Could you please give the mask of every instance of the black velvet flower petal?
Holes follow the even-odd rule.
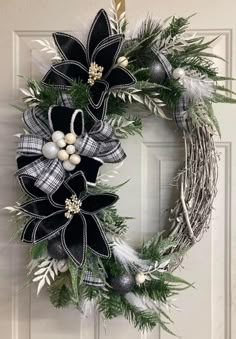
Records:
[[[87,243],[87,229],[85,220],[82,214],[75,214],[71,221],[70,222],[65,229],[62,230],[61,237],[62,244],[64,249],[68,255],[76,264],[80,266],[83,265],[85,259],[85,255]]]
[[[33,200],[32,200],[21,205],[20,208],[22,211],[31,216],[41,219],[46,217],[59,210],[53,206],[49,201],[47,198],[38,198]]]
[[[107,14],[102,8],[97,14],[94,20],[89,32],[87,44],[88,60],[90,60],[93,52],[97,45],[105,38],[113,34],[110,26],[110,22]]]
[[[72,85],[72,81],[80,82],[79,81],[87,82],[88,78],[88,71],[81,63],[74,61],[64,61],[62,62],[57,64],[51,67],[47,74],[46,74],[42,80],[42,82],[48,85],[52,85],[59,88],[68,88]]]
[[[109,75],[107,76],[106,80],[109,84],[110,89],[115,88],[119,88],[128,87],[134,84],[135,84],[136,80],[132,73],[130,72],[126,69],[122,67],[116,66],[118,67],[113,68]]]
[[[86,192],[87,190],[86,180],[82,171],[78,171],[72,175],[65,181],[68,186],[76,193],[77,197],[79,197],[81,193]]]
[[[75,37],[65,33],[57,32],[52,34],[56,45],[58,47],[59,51],[62,56],[64,60],[72,60],[80,62],[80,63],[86,67],[88,67],[85,48],[81,42]]]
[[[98,121],[96,120],[101,120],[105,117],[107,110],[108,101],[109,97],[107,94],[104,98],[102,105],[98,108],[94,108],[90,103],[86,108],[87,112],[91,117],[93,120]]]
[[[82,199],[82,205],[81,210],[82,212],[87,214],[96,213],[103,209],[112,205],[118,200],[118,196],[115,194],[107,193],[103,193],[105,194],[93,194],[95,195],[90,194],[86,196]]]
[[[81,154],[81,160],[80,164],[76,166],[75,170],[71,172],[73,174],[79,172],[77,171],[82,171],[85,177],[88,184],[92,184],[94,185],[96,181],[98,172],[100,167],[102,166],[103,162],[90,157],[82,156]]]
[[[71,85],[71,79],[69,78],[65,75],[60,72],[58,72],[54,66],[51,66],[51,67],[47,73],[46,73],[42,79],[42,84],[43,82],[46,86],[47,85],[62,89],[69,88]]]
[[[57,212],[51,215],[46,218],[40,220],[36,226],[33,235],[33,242],[36,243],[38,242],[49,238],[58,232],[65,227],[70,223],[71,219],[66,218],[64,214],[66,212],[62,211],[57,211]]]
[[[20,169],[25,166],[26,166],[31,163],[41,158],[44,158],[40,155],[41,156],[34,156],[36,155],[30,156],[26,156],[20,155],[22,156],[17,157],[16,162],[17,160],[17,168]]]
[[[103,80],[97,80],[94,85],[90,87],[90,91],[89,100],[91,105],[96,109],[97,109],[101,106],[103,102],[107,92],[109,88],[109,86],[107,82]]]
[[[100,224],[97,218],[93,215],[84,215],[86,221],[87,227],[87,245],[96,255],[107,258],[110,256],[110,251],[108,243],[105,235],[101,225]]]
[[[22,175],[17,178],[20,185],[23,191],[31,197],[33,198],[37,198],[46,197],[46,193],[39,189],[34,185],[36,180],[36,179],[28,175]]]
[[[33,233],[36,226],[39,220],[32,218],[34,219],[30,219],[25,225],[21,235],[21,240],[24,242],[28,243],[32,243],[33,241]]]
[[[65,200],[68,198],[72,198],[70,197],[76,193],[65,183],[63,183],[57,190],[57,191],[50,196],[49,197],[50,202],[56,207],[65,209],[64,208],[65,204]]]
[[[105,42],[100,45],[95,49],[91,59],[91,61],[96,63],[104,68],[103,73],[103,77],[106,77],[107,75],[110,71],[116,60],[121,48],[123,39],[123,35],[117,35],[109,38],[105,40]]]
[[[62,106],[51,106],[48,112],[48,118],[51,130],[54,131],[61,131],[65,133],[66,134],[71,132],[73,133],[75,132],[74,127],[76,127],[77,135],[80,135],[84,130],[84,121],[83,112],[80,110],[75,110],[71,108]]]

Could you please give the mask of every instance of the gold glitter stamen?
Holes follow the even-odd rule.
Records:
[[[88,84],[91,86],[93,86],[96,80],[98,80],[102,78],[104,68],[101,66],[100,66],[94,62],[93,61],[90,65],[89,70],[89,75]]]
[[[72,195],[71,198],[67,198],[65,201],[65,207],[66,211],[65,213],[65,217],[69,219],[70,218],[75,214],[78,214],[80,212],[80,208],[82,204],[82,202],[78,199],[76,195]]]

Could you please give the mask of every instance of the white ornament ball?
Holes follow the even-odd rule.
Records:
[[[128,66],[128,59],[124,56],[122,56],[118,58],[117,62],[118,66],[124,67],[124,68]]]
[[[67,160],[63,162],[63,166],[66,171],[73,171],[74,170],[76,166],[73,164],[68,160]]]
[[[56,131],[52,134],[52,138],[53,142],[57,143],[57,141],[64,138],[64,133],[60,131]]]
[[[146,278],[144,273],[140,272],[141,273],[137,273],[135,277],[135,280],[137,284],[141,284],[145,282]]]
[[[177,68],[173,71],[172,75],[175,80],[183,79],[185,76],[185,70],[182,68]]]
[[[76,140],[76,135],[72,133],[67,133],[65,136],[65,142],[68,144],[74,144]]]
[[[61,150],[57,153],[59,154],[57,155],[59,160],[63,161],[68,160],[69,156],[69,155],[66,150]]]
[[[53,159],[57,158],[57,154],[59,150],[59,148],[57,146],[54,142],[49,142],[45,144],[42,148],[42,153],[45,157],[45,158],[49,159]]]
[[[68,145],[66,148],[67,153],[70,154],[74,154],[76,150],[74,145]]]
[[[59,272],[63,273],[67,271],[68,269],[68,265],[66,260],[59,260],[57,263],[57,267],[59,271]]]
[[[75,154],[74,154],[70,156],[69,160],[72,164],[77,165],[81,162],[81,157],[79,155]]]
[[[59,139],[57,142],[57,146],[60,148],[64,148],[66,145],[66,143],[64,139]]]

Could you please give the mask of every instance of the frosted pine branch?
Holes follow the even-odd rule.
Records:
[[[56,275],[58,275],[57,262],[55,259],[51,259],[50,257],[46,257],[41,263],[37,265],[38,270],[34,273],[34,277],[35,276],[32,281],[34,282],[38,282],[37,295],[38,295],[45,284],[46,283],[49,285],[51,285],[51,280],[54,280]]]
[[[51,59],[51,60],[58,61],[58,62],[62,60],[57,51],[55,44],[50,44],[50,42],[48,40],[44,39],[39,39],[37,40],[31,40],[34,42],[38,43],[41,47],[40,51],[49,54],[54,54]]]

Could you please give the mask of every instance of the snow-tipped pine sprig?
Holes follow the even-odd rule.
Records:
[[[114,133],[117,138],[121,139],[126,138],[130,135],[135,135],[136,133],[140,135],[141,135],[142,128],[142,124],[141,120],[137,117],[133,117],[131,120],[119,115],[114,114],[110,116],[109,117],[108,122],[113,128]]]
[[[38,282],[37,295],[38,295],[45,284],[46,283],[49,285],[51,285],[51,280],[54,280],[56,275],[58,275],[58,271],[57,264],[56,260],[49,257],[45,257],[42,262],[40,262],[37,266],[38,270],[34,272],[34,276],[35,276],[32,281],[34,282]]]
[[[49,54],[54,54],[51,59],[53,61],[54,61],[58,62],[62,60],[58,53],[55,44],[51,45],[49,41],[45,39],[39,39],[35,40],[31,40],[34,42],[38,43],[41,47],[40,51]]]
[[[143,103],[149,110],[151,112],[155,115],[167,119],[169,118],[165,115],[163,108],[165,105],[163,101],[159,98],[159,93],[152,93],[152,96],[146,95],[143,96]]]
[[[127,24],[126,19],[126,15],[125,11],[119,14],[119,11],[121,6],[121,2],[120,1],[117,5],[115,0],[112,0],[110,9],[111,15],[109,16],[110,24],[111,22],[111,27],[114,33],[116,34],[120,34],[125,33],[126,26]]]
[[[160,94],[157,92],[153,92],[149,95],[150,94],[142,94],[142,89],[131,88],[130,89],[115,91],[112,92],[115,98],[116,97],[117,97],[121,99],[125,102],[133,103],[134,102],[140,103],[142,104],[149,109],[149,111],[153,113],[154,115],[159,116],[163,118],[168,119],[168,118],[165,114],[163,108],[165,104],[159,97]]]
[[[173,36],[168,36],[168,37],[164,39],[160,39],[156,41],[155,47],[159,50],[159,52],[165,55],[169,55],[168,54],[172,55],[176,53],[177,52],[183,52],[186,47],[188,44],[187,40],[185,39],[181,36],[171,37]]]
[[[23,101],[30,107],[37,107],[35,106],[39,105],[40,101],[37,96],[40,94],[40,89],[36,87],[35,88],[29,87],[29,89],[20,88],[20,90],[24,95]]]
[[[119,173],[119,171],[118,171],[123,165],[123,160],[122,162],[114,166],[113,169],[107,171],[100,174],[97,178],[97,184],[100,184],[107,183],[112,179],[116,177]]]

